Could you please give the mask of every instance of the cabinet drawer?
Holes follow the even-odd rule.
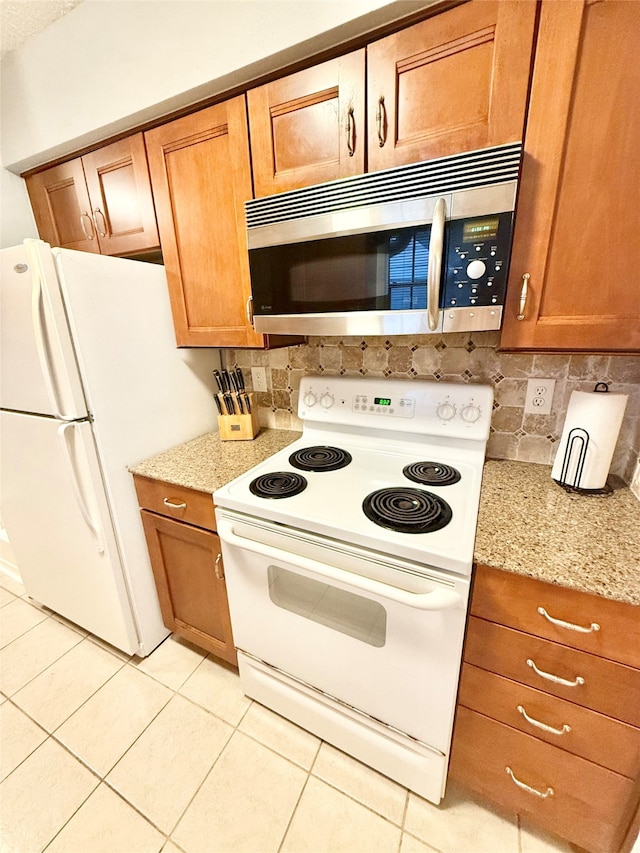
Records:
[[[471,616],[469,620],[464,657],[466,662],[589,708],[635,726],[640,726],[640,671],[617,663]]]
[[[451,777],[515,813],[529,817],[542,826],[591,851],[602,853],[617,850],[631,817],[634,798],[634,785],[632,781],[532,737],[465,708],[459,706],[455,724],[450,771]],[[539,794],[520,788],[505,768],[510,769],[516,779]]]
[[[216,525],[213,499],[210,493],[202,492],[157,480],[134,475],[135,486],[140,507],[174,519],[190,523],[209,530],[216,531]]]
[[[462,705],[543,740],[552,745],[633,779],[640,769],[640,729],[636,728],[575,704],[465,663],[463,667],[458,702]]]
[[[471,607],[471,614],[523,631],[632,666],[640,667],[640,607],[479,565],[475,569],[475,578]],[[598,625],[598,630],[592,629],[592,625]],[[543,608],[547,616],[538,611]]]

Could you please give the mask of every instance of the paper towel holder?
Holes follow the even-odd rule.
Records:
[[[588,431],[580,427],[575,427],[568,433],[564,456],[559,480],[553,480],[566,491],[587,496],[603,496],[613,493],[612,487],[606,482],[602,488],[590,489],[579,488],[590,438]],[[575,451],[578,455],[572,483],[567,482],[566,476],[570,462]],[[597,382],[594,388],[594,392],[606,393],[610,390],[607,382]]]

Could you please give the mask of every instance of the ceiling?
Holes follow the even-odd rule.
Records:
[[[77,6],[83,0],[0,0],[0,57],[24,43],[28,38],[44,29]]]

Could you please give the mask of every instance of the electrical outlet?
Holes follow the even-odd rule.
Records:
[[[266,367],[252,367],[251,370],[253,390],[256,392],[267,392],[267,386]]]
[[[529,413],[543,415],[550,415],[552,404],[555,385],[556,380],[552,379],[533,378],[528,380],[524,411],[525,413]]]

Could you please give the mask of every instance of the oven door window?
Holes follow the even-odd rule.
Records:
[[[387,615],[384,607],[379,603],[362,596],[343,590],[330,584],[318,581],[271,564],[268,569],[269,596],[272,602],[277,606],[375,647],[385,646],[387,627]]]
[[[249,251],[254,311],[261,315],[324,313],[376,310],[392,311],[425,310],[427,305],[427,272],[429,253],[430,225],[366,234],[362,234],[256,249]]]

